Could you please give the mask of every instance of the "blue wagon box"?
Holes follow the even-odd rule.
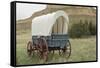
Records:
[[[84,5],[80,5],[62,4],[48,3],[30,2],[17,1],[13,1],[12,3],[11,1],[11,66],[15,66],[13,67],[20,66],[27,66],[42,65],[61,64],[73,63],[86,62],[96,62],[97,60],[97,6]]]

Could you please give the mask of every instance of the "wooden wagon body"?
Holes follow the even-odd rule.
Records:
[[[47,42],[49,49],[50,47],[52,48],[56,47],[55,48],[59,47],[60,48],[64,48],[64,46],[65,46],[68,41],[69,43],[69,38],[67,34],[53,34],[50,36],[45,36],[45,38]],[[36,36],[32,36],[32,42],[35,42],[36,41],[38,37]]]

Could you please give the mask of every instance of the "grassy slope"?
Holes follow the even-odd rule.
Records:
[[[72,54],[69,60],[72,61],[86,61],[91,60],[89,61],[96,60],[96,41],[95,37],[90,37],[92,38],[78,39],[71,39],[72,50]]]
[[[70,39],[72,47],[72,53],[70,58],[68,59],[67,59],[63,56],[59,56],[58,52],[56,51],[57,52],[53,55],[51,54],[53,53],[49,54],[48,62],[46,63],[51,63],[55,62],[53,63],[62,62],[69,62],[84,61],[91,61],[96,60],[96,41],[95,37],[90,37],[92,38],[77,39]],[[16,50],[17,54],[17,62],[18,66],[20,63],[21,65],[26,64],[32,64],[45,63],[43,61],[39,59],[38,54],[34,54],[33,57],[29,57],[27,54],[26,48],[27,44],[28,41],[31,40],[31,35],[30,31],[27,31],[23,33],[23,31],[18,31],[17,38],[17,52]]]

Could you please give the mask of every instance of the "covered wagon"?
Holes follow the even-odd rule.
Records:
[[[54,53],[54,50],[59,50],[59,53],[64,53],[66,52],[68,58],[70,56],[71,52],[71,47],[68,34],[68,25],[69,21],[67,13],[61,10],[54,12],[44,15],[36,17],[32,20],[32,28],[31,26],[32,30],[32,42],[29,42],[27,46],[27,49],[30,54],[33,48],[34,50],[34,45],[33,45],[35,41],[36,41],[38,37],[43,36],[44,36],[48,46],[48,50],[49,52],[53,50]]]

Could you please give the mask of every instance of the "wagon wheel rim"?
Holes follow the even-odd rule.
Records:
[[[68,41],[65,46],[64,49],[65,50],[64,55],[66,55],[67,60],[70,56],[71,54],[71,46],[70,41]]]
[[[27,52],[30,57],[32,53],[32,42],[30,40],[27,44]]]

